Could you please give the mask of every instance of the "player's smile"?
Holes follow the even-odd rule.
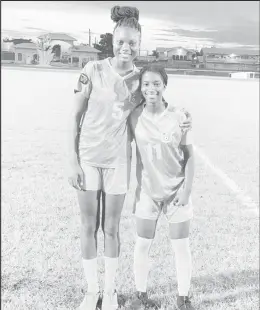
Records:
[[[115,57],[117,57],[122,61],[128,62],[131,61],[137,56],[139,48],[140,42],[140,33],[137,31],[133,29],[126,27],[120,27],[115,30],[113,38],[113,50]]]
[[[159,94],[159,92],[157,91],[149,91],[145,92],[145,97],[147,101],[150,101],[154,103],[157,102]]]
[[[142,82],[142,87],[141,89],[142,93],[148,104],[150,103],[153,104],[160,104],[162,100],[163,90],[164,92],[165,87],[161,77],[159,74],[152,72],[146,72],[143,77]]]

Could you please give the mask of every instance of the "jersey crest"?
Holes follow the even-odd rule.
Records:
[[[81,73],[79,80],[82,84],[86,85],[88,83],[89,79],[87,75],[83,73]]]
[[[171,135],[172,137],[171,133],[166,132],[162,132],[161,135],[161,142],[166,143],[172,142],[171,141],[172,139]]]

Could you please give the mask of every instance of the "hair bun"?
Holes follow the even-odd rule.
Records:
[[[111,19],[115,22],[117,22],[122,19],[127,18],[135,18],[138,22],[139,18],[139,11],[137,8],[133,7],[121,6],[123,7],[118,6],[114,6],[111,10]]]

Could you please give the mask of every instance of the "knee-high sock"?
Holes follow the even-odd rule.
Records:
[[[118,257],[114,258],[106,257],[104,257],[105,261],[105,279],[104,292],[109,293],[113,293],[115,289],[115,280],[118,267]]]
[[[93,258],[95,259],[82,259],[85,277],[87,281],[88,287],[88,292],[95,293],[97,293],[99,290],[98,278],[97,269],[98,269],[97,262],[97,258]]]
[[[184,238],[182,239],[172,239],[171,242],[175,255],[175,261],[177,276],[178,286],[178,290],[179,296],[188,296],[189,291],[190,287],[192,269],[192,265],[191,254],[189,243],[189,238]]]
[[[137,291],[146,292],[147,290],[147,283],[149,271],[149,253],[150,249],[153,239],[148,239],[137,236],[136,241],[134,253],[134,272],[136,289]]]

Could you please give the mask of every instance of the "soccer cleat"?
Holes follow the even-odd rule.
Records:
[[[101,310],[117,310],[118,308],[118,299],[116,289],[114,292],[110,293],[104,292],[103,295],[102,302],[102,306]]]
[[[190,297],[188,296],[177,296],[177,309],[180,310],[195,310],[195,309],[191,304]]]
[[[139,308],[143,307],[146,309],[159,309],[160,307],[160,305],[154,301],[148,298],[147,292],[143,292],[137,291],[135,294],[134,300],[132,303],[133,309],[136,310],[141,309]]]
[[[97,308],[97,304],[99,300],[100,296],[100,293],[93,293],[88,292],[85,296],[83,301],[79,307],[78,306],[77,310],[96,310]]]

